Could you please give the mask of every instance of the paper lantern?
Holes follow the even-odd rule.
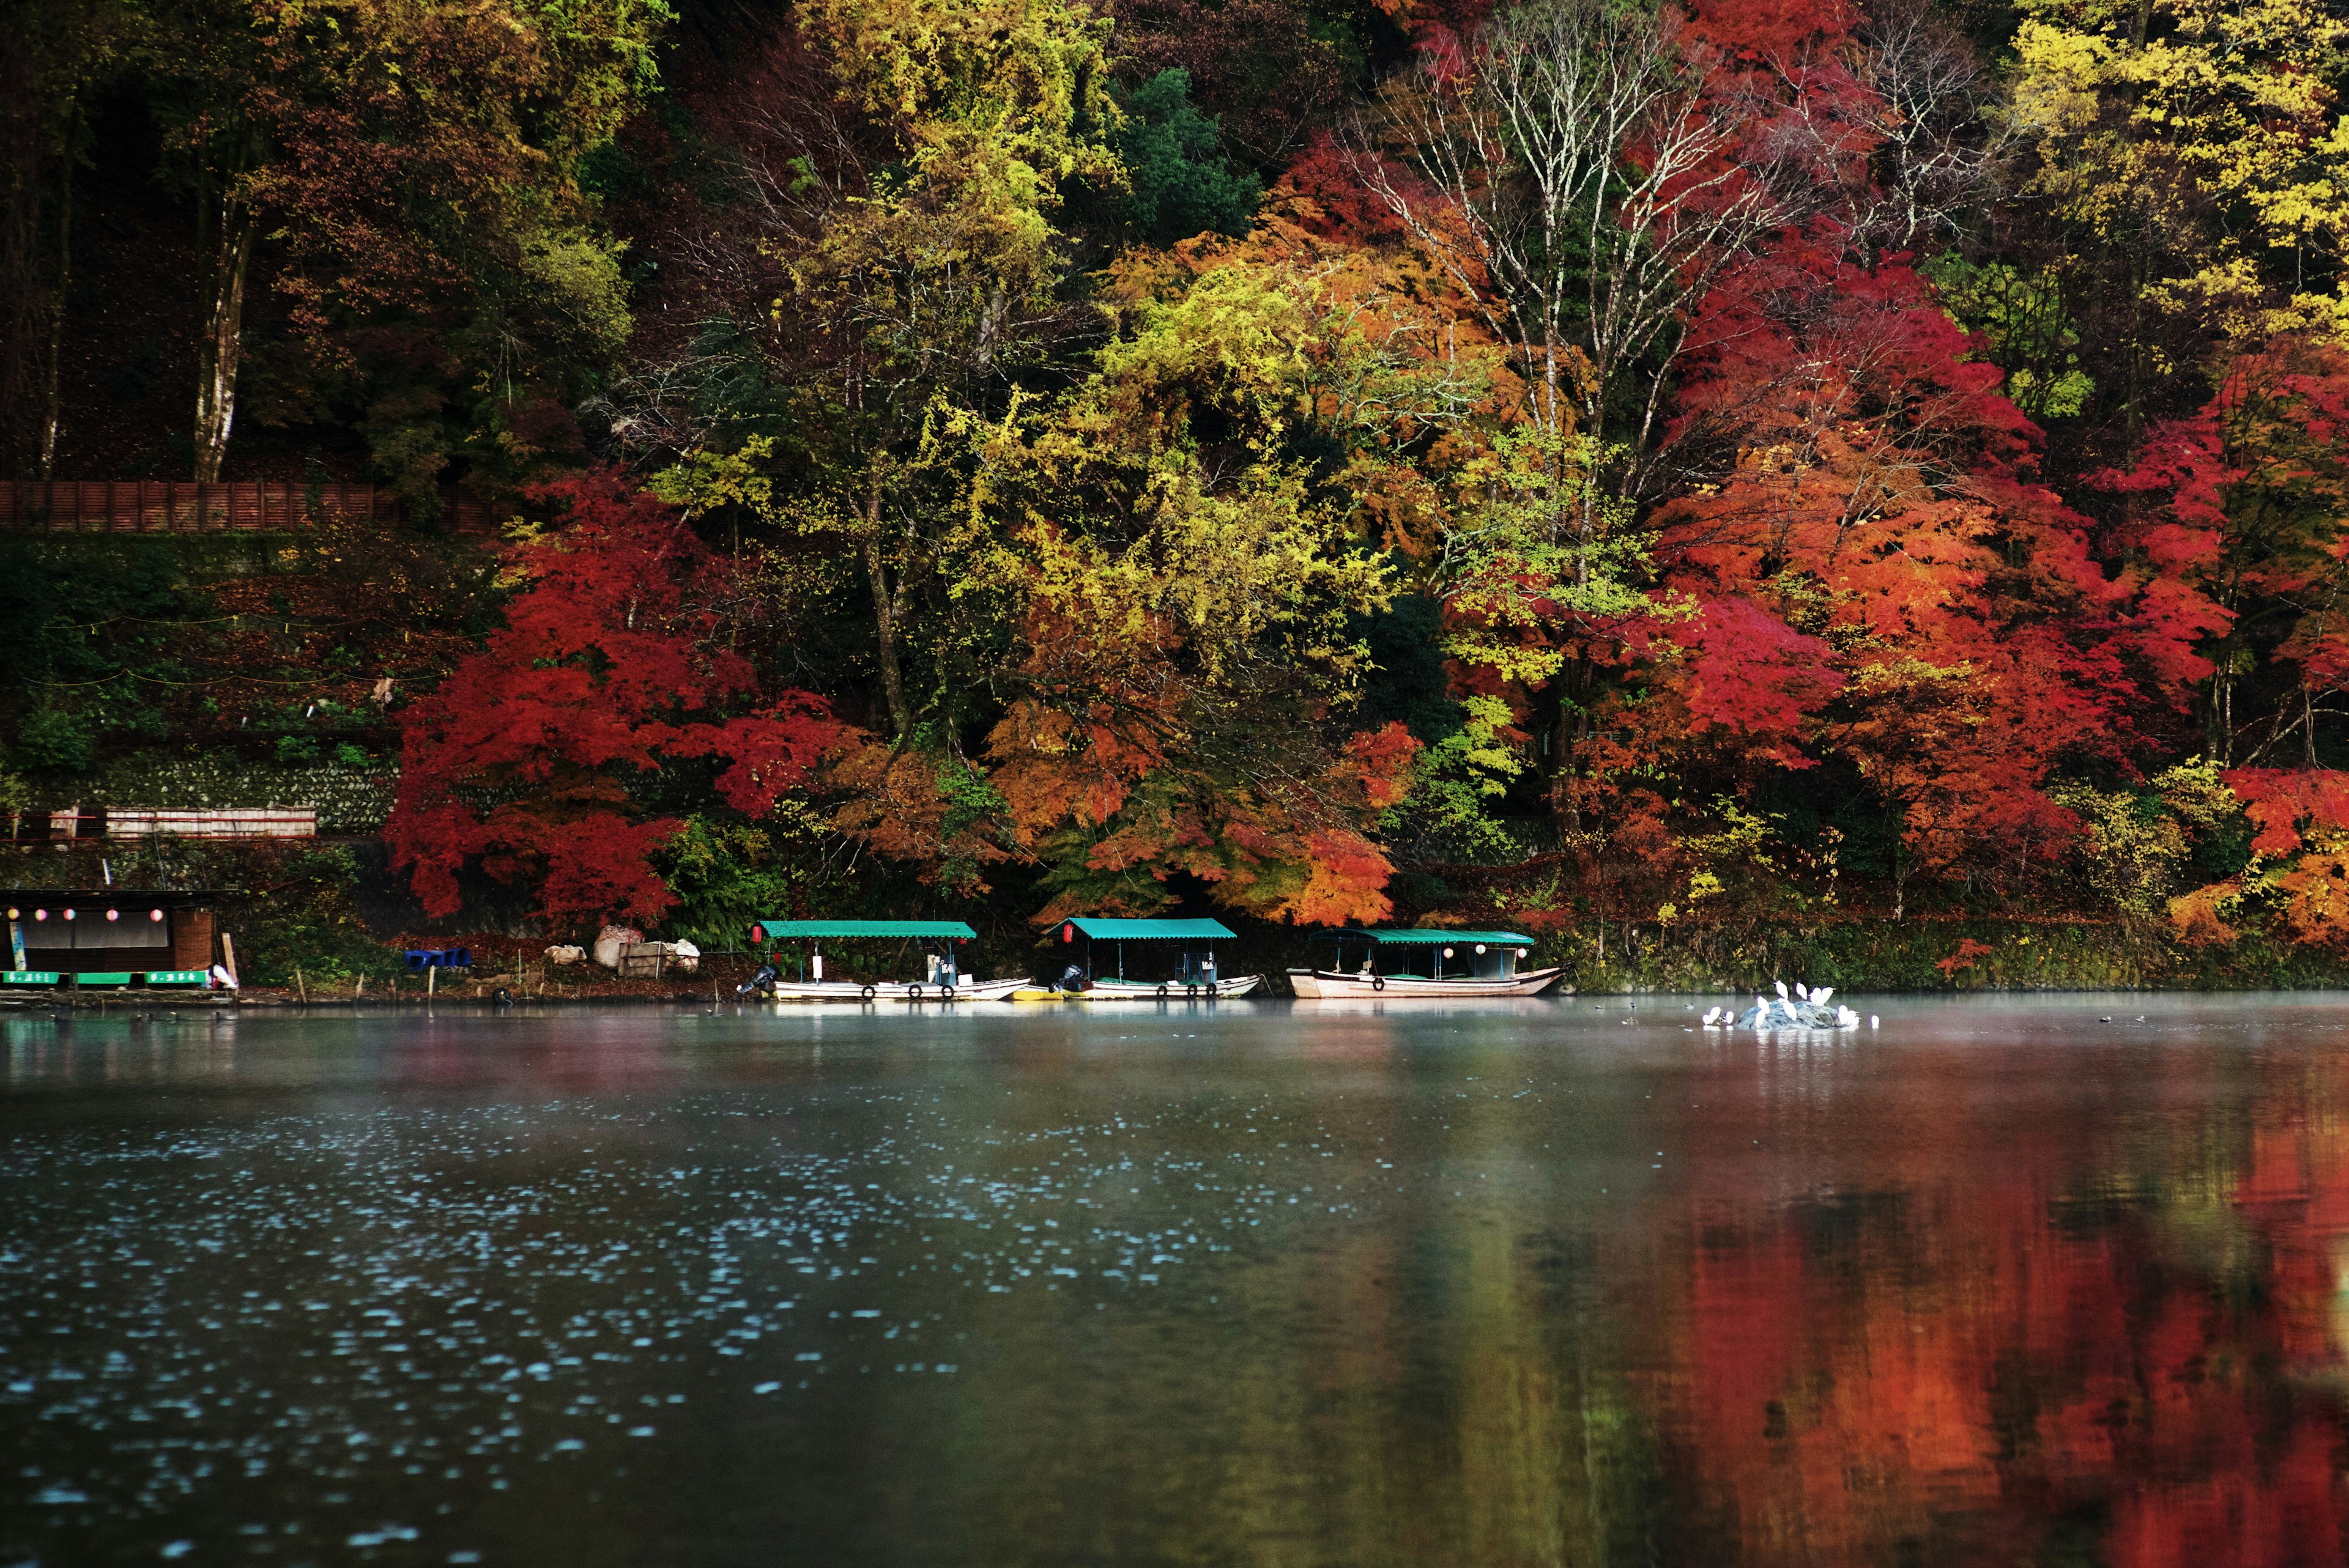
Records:
[[[1449,946],[1445,946],[1443,950],[1443,956],[1446,958],[1450,958],[1454,956],[1454,949]]]
[[[36,909],[35,913],[36,922],[45,922],[48,916],[48,912],[45,909]]]
[[[77,918],[78,912],[70,907],[63,911],[63,918],[70,923]]]
[[[159,908],[150,910],[150,922],[159,923],[162,922],[164,918],[164,912]]]
[[[110,908],[106,913],[106,918],[109,923],[118,922],[119,918],[119,909]]]

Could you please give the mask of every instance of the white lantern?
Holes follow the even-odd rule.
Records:
[[[106,913],[106,919],[110,923],[118,922],[119,918],[119,909],[109,908]]]
[[[1486,944],[1479,944],[1475,946],[1475,951],[1476,954],[1481,955],[1485,954],[1486,951]]]
[[[1450,958],[1454,956],[1454,949],[1449,946],[1445,946],[1443,950],[1443,956],[1446,958]]]

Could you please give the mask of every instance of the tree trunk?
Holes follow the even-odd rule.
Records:
[[[877,463],[868,490],[864,554],[874,608],[878,665],[885,697],[900,745],[910,739],[913,725],[905,696],[896,637],[895,603],[887,583],[881,543],[882,479]]]
[[[251,210],[232,195],[222,201],[215,253],[211,269],[207,325],[199,347],[199,374],[194,431],[195,457],[193,478],[200,482],[218,481],[233,420],[236,381],[241,358],[243,300],[256,226]]]
[[[50,306],[42,433],[37,475],[44,482],[53,479],[61,419],[61,366],[67,295],[71,280],[71,236],[73,153],[70,145],[62,163],[59,195],[58,242],[58,269]]]

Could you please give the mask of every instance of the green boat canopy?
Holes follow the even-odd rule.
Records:
[[[968,924],[957,921],[784,921],[764,920],[753,923],[770,940],[818,939],[936,939],[972,940],[977,934]]]
[[[1521,934],[1503,931],[1427,929],[1349,929],[1318,934],[1322,940],[1365,940],[1381,945],[1455,945],[1531,946],[1533,939]]]
[[[1068,929],[1095,940],[1171,940],[1190,941],[1235,940],[1235,934],[1213,919],[1109,919],[1080,917],[1061,921],[1063,941],[1068,940]]]

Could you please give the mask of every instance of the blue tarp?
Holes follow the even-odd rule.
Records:
[[[1381,945],[1523,946],[1531,946],[1533,939],[1521,934],[1501,931],[1424,929],[1349,929],[1317,934],[1321,940],[1365,940]]]
[[[1062,921],[1062,939],[1066,941],[1068,928],[1094,940],[1164,940],[1196,941],[1235,940],[1235,934],[1213,919],[1127,919],[1079,917]]]

